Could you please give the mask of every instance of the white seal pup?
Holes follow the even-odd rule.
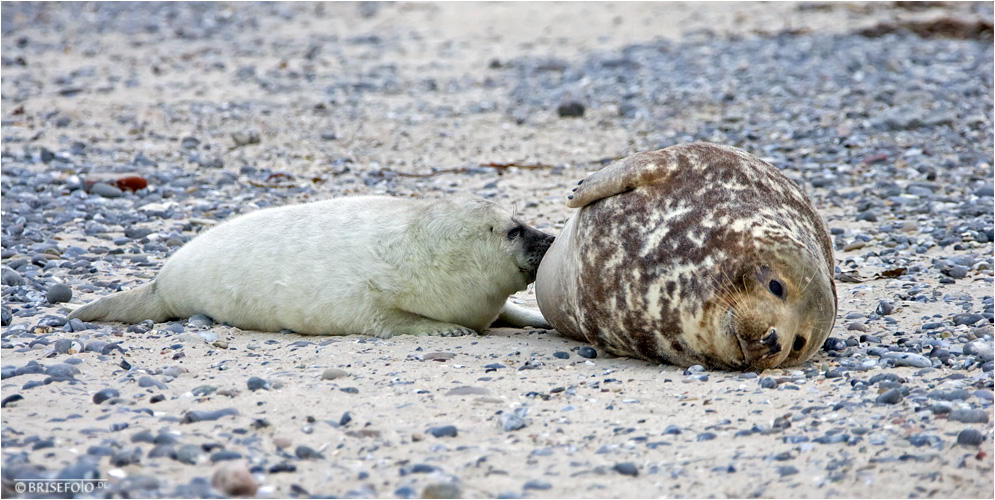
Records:
[[[837,307],[832,243],[823,221],[800,188],[771,165],[739,149],[704,143],[692,143],[631,155],[583,179],[566,205],[577,209],[540,264],[535,290],[541,312],[555,329],[568,337],[593,343],[613,353],[685,366],[699,364],[715,368],[759,370],[802,363],[820,349],[834,324]]]
[[[400,334],[453,336],[481,332],[498,317],[516,326],[548,326],[539,313],[511,304],[507,298],[534,281],[538,265],[554,238],[524,224],[488,200],[463,198],[430,200],[361,196],[264,209],[233,218],[195,237],[168,259],[153,282],[99,299],[72,312],[69,317],[87,321],[156,322],[202,314],[237,328],[266,331],[289,329],[302,334],[336,335],[363,334],[385,338]]]

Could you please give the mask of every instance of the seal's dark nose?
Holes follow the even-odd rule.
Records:
[[[524,239],[524,249],[528,254],[538,256],[540,260],[551,245],[554,240],[554,237],[543,232],[527,226],[526,225],[522,236]]]
[[[782,350],[776,330],[772,328],[766,336],[761,339],[760,343],[763,345],[768,347],[768,355],[773,355],[778,353]]]

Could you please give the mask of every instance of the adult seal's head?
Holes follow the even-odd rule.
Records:
[[[613,353],[685,366],[700,364],[714,368],[759,370],[802,363],[820,348],[835,322],[837,299],[832,277],[834,268],[831,240],[822,220],[798,186],[772,166],[741,150],[707,143],[691,143],[633,155],[611,164],[582,181],[566,205],[578,209],[549,249],[540,266],[535,289],[539,306],[547,321],[565,336],[593,343]]]

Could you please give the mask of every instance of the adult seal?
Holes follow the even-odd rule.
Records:
[[[552,326],[565,336],[597,345],[614,354],[685,366],[697,364],[719,369],[756,370],[800,364],[811,357],[822,345],[834,324],[837,306],[832,245],[824,223],[800,188],[771,165],[741,150],[707,143],[690,143],[632,155],[609,165],[581,181],[566,205],[577,209],[549,250],[539,268],[535,290],[540,310]]]
[[[526,225],[490,201],[474,198],[423,200],[368,196],[343,198],[265,209],[231,219],[197,236],[168,259],[154,281],[98,300],[73,311],[69,316],[87,321],[155,322],[201,314],[242,329],[335,335],[362,334],[386,338],[400,334],[456,336],[481,332],[498,317],[516,326],[547,326],[540,314],[506,301],[511,293],[525,289],[535,278],[537,267],[553,238]]]

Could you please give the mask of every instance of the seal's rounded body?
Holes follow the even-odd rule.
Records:
[[[384,337],[400,334],[460,335],[482,331],[500,314],[514,324],[545,325],[539,315],[506,303],[508,296],[534,280],[536,268],[553,238],[521,223],[489,201],[477,199],[420,200],[371,196],[351,197],[265,209],[231,219],[196,237],[169,258],[154,281],[129,291],[113,294],[74,311],[71,316],[86,320],[137,322],[147,319],[158,321],[201,314],[240,328],[267,331],[290,329],[300,333],[337,335],[359,333]]]
[[[714,368],[757,370],[804,362],[820,348],[834,324],[837,305],[831,240],[822,220],[798,186],[772,166],[743,151],[734,148],[704,143],[692,143],[635,154],[612,164],[584,179],[567,204],[577,209],[540,264],[536,285],[537,303],[548,322],[565,336],[599,345],[611,353],[685,366],[700,364]]]

